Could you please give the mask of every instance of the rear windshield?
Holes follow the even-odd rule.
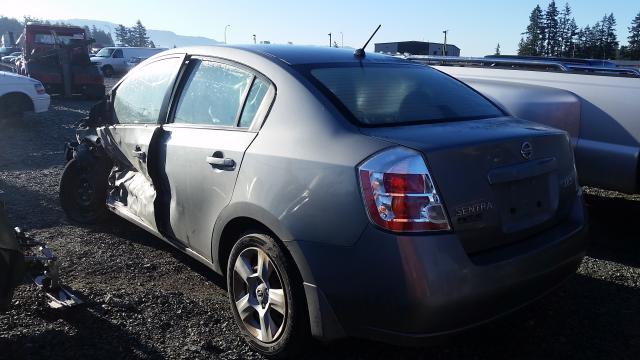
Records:
[[[367,126],[383,126],[387,125],[436,122],[497,117],[505,115],[489,101],[465,85],[433,69],[424,66],[383,64],[381,65],[321,67],[312,68],[309,73],[343,105],[360,124]]]

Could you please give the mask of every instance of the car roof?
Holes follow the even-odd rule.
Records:
[[[264,45],[226,45],[206,46],[172,49],[171,52],[186,52],[191,54],[208,55],[216,56],[216,49],[234,49],[242,51],[254,53],[273,60],[279,60],[290,65],[329,63],[391,63],[406,64],[412,62],[390,56],[367,51],[364,59],[354,56],[354,49],[340,48],[335,48],[316,46],[288,45],[266,44]]]

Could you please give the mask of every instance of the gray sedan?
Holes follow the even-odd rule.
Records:
[[[96,105],[75,143],[70,144],[60,190],[63,208],[72,220],[87,223],[103,220],[110,211],[158,236],[226,277],[231,307],[242,335],[254,349],[273,357],[300,352],[309,336],[324,340],[353,336],[403,343],[463,330],[515,310],[550,291],[577,270],[585,251],[583,201],[577,180],[569,136],[563,131],[510,117],[484,97],[462,83],[438,71],[400,59],[339,49],[267,45],[208,47],[174,49],[144,61],[121,80],[104,101]]]

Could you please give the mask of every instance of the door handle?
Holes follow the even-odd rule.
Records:
[[[226,170],[233,170],[235,167],[235,162],[233,159],[227,158],[215,157],[211,156],[207,156],[206,158],[206,162],[216,168]]]

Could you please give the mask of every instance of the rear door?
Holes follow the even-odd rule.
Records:
[[[170,224],[167,233],[204,257],[209,258],[213,226],[219,213],[230,201],[244,153],[257,134],[257,123],[264,118],[275,93],[274,87],[265,77],[239,65],[207,58],[192,58],[172,107],[168,124],[164,125],[161,142],[161,157],[165,163],[158,166],[164,170],[162,188],[166,212],[163,222]]]
[[[112,102],[113,124],[97,130],[100,136],[116,163],[114,190],[109,197],[107,202],[114,210],[152,230],[157,230],[155,218],[154,205],[156,194],[153,178],[152,164],[157,155],[151,145],[154,138],[159,132],[161,119],[166,118],[166,110],[177,75],[184,60],[184,55],[177,55],[161,59],[136,70],[127,76],[112,93]]]

